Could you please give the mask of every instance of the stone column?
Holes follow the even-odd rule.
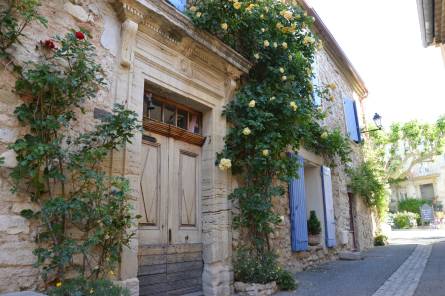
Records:
[[[136,96],[132,94],[132,87],[134,71],[134,49],[139,23],[143,20],[143,15],[135,9],[125,4],[119,8],[123,22],[121,28],[121,43],[120,52],[118,58],[120,63],[117,67],[114,87],[115,93],[115,102],[123,105],[127,108],[136,112],[140,120],[142,119],[143,105],[142,97]],[[139,158],[141,145],[141,134],[139,131],[134,137],[131,144],[127,144],[121,151],[114,152],[112,156],[112,174],[123,176],[129,180],[131,189],[130,196],[130,201],[134,209],[136,216],[137,212],[138,186],[139,182],[140,166]],[[137,277],[138,267],[138,240],[135,238],[131,240],[129,248],[124,248],[121,255],[121,263],[119,271],[119,279],[122,285],[128,288],[133,296],[139,296],[139,282]],[[137,231],[137,226],[133,226],[135,227],[129,231]]]

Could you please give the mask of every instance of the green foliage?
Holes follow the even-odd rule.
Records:
[[[37,21],[46,27],[47,22],[45,18],[39,15],[37,11],[40,4],[40,0],[7,0],[5,4],[0,4],[0,58],[3,58],[7,56],[6,50],[13,44],[18,41],[20,37],[24,35],[23,33],[26,27],[33,21]]]
[[[395,123],[391,126],[389,131],[376,131],[370,133],[373,145],[372,149],[378,152],[378,155],[390,183],[397,183],[406,179],[414,165],[433,160],[435,156],[441,155],[444,151],[445,145],[445,116],[441,116],[435,123],[422,123],[415,120],[405,123]]]
[[[310,211],[310,217],[307,222],[308,228],[308,233],[312,235],[317,235],[321,233],[321,226],[320,222],[317,217],[315,211]]]
[[[234,267],[235,277],[238,281],[249,283],[256,283],[265,284],[274,281],[276,281],[281,290],[294,290],[296,287],[296,283],[291,273],[280,268],[277,263],[277,255],[272,252],[266,252],[259,254],[255,254],[251,251],[246,249],[239,249],[236,255]]]
[[[405,229],[412,228],[416,226],[417,226],[417,219],[419,219],[419,215],[415,213],[405,212],[399,212],[394,214],[393,219],[394,227],[398,229]]]
[[[348,171],[351,181],[350,185],[352,192],[364,198],[367,205],[376,209],[380,217],[384,217],[385,213],[387,212],[388,206],[387,192],[385,186],[385,182],[382,176],[382,172],[376,164],[370,161],[366,161],[359,166]]]
[[[425,199],[408,198],[398,202],[398,211],[403,212],[409,212],[418,214],[420,217],[420,209],[422,205],[427,204],[431,206],[433,201]]]
[[[197,26],[210,32],[232,47],[252,62],[252,67],[235,97],[225,108],[223,113],[230,125],[225,141],[225,148],[217,157],[221,169],[232,168],[232,172],[239,175],[243,180],[241,186],[230,195],[231,199],[238,202],[241,210],[240,215],[235,218],[235,226],[248,229],[252,245],[260,254],[269,249],[268,236],[280,220],[272,210],[272,197],[284,195],[286,188],[273,183],[274,178],[286,182],[297,176],[298,165],[295,159],[289,157],[285,152],[298,150],[302,143],[308,148],[322,154],[331,160],[338,158],[347,162],[349,151],[348,140],[338,131],[330,132],[319,125],[325,115],[314,103],[314,92],[325,98],[329,95],[328,90],[312,84],[312,66],[317,40],[309,29],[314,20],[299,7],[272,0],[259,0],[250,2],[208,1],[196,0],[188,13]]]
[[[128,201],[130,190],[128,180],[121,177],[107,175],[103,166],[111,151],[118,149],[130,141],[139,126],[136,113],[128,110],[120,105],[115,105],[112,114],[104,118],[93,130],[82,133],[74,129],[79,114],[84,112],[83,103],[96,97],[97,92],[104,84],[101,67],[95,62],[95,48],[84,36],[87,32],[80,33],[72,31],[64,37],[56,37],[53,42],[57,44],[57,48],[42,46],[42,59],[36,63],[29,63],[16,82],[16,92],[24,98],[25,102],[16,108],[15,114],[22,125],[28,127],[29,132],[9,147],[16,152],[18,164],[12,171],[10,175],[16,184],[13,190],[27,192],[40,207],[38,212],[27,209],[22,211],[22,216],[37,221],[40,225],[35,239],[39,247],[33,251],[37,258],[36,266],[40,267],[45,281],[50,282],[57,280],[64,282],[68,272],[76,271],[81,276],[92,280],[107,277],[111,271],[117,267],[123,246],[127,246],[134,233],[127,230],[132,226],[133,219]],[[95,283],[85,282],[85,287],[94,287]],[[101,282],[96,282],[100,291]],[[65,295],[78,295],[74,292]],[[109,295],[105,293],[96,295]]]
[[[129,296],[130,294],[128,290],[116,285],[112,282],[108,280],[89,280],[80,277],[80,278],[71,279],[64,282],[59,283],[59,287],[55,287],[49,290],[49,296],[82,296],[86,295],[97,296]]]
[[[375,236],[374,241],[374,246],[384,246],[388,244],[388,237],[382,234],[378,234],[380,235]]]

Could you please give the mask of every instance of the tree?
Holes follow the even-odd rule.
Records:
[[[413,167],[419,164],[427,162],[433,162],[435,157],[440,155],[444,152],[445,144],[445,116],[441,116],[435,123],[423,123],[416,120],[410,121],[406,123],[393,123],[388,131],[379,131],[371,132],[368,151],[379,163],[382,167],[390,184],[398,183],[411,177]]]

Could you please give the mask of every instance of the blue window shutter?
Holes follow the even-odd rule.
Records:
[[[313,97],[314,105],[317,106],[321,106],[321,98],[318,94],[315,89],[315,86],[317,86],[319,85],[318,66],[318,65],[315,61],[312,65],[313,72],[314,76],[312,78],[312,83],[314,87],[313,93],[312,95]]]
[[[186,10],[187,6],[187,0],[168,0],[170,3],[180,11],[183,12]]]
[[[336,226],[334,212],[332,187],[331,172],[330,168],[323,166],[321,168],[322,187],[323,195],[323,200],[325,219],[326,239],[326,243],[327,247],[334,247],[336,244]]]
[[[361,138],[360,124],[359,123],[357,107],[356,101],[354,99],[353,103],[355,118],[356,127],[357,131],[358,139],[358,143],[360,143],[362,139]]]
[[[344,98],[344,105],[345,119],[347,128],[347,132],[351,140],[352,140],[358,143],[361,141],[361,138],[359,125],[356,105],[354,100],[346,98],[345,100]]]
[[[300,165],[298,171],[299,179],[291,179],[289,186],[289,201],[291,224],[291,248],[293,252],[300,251],[304,251],[308,249],[308,234],[307,223],[306,200],[304,182],[304,161],[302,157],[297,155],[292,154],[291,157],[297,158]]]

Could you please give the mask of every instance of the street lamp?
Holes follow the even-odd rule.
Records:
[[[375,129],[369,130],[362,129],[361,132],[362,133],[367,133],[375,131],[382,130],[383,126],[382,125],[382,117],[377,113],[375,113],[373,117],[373,120],[376,127]]]

